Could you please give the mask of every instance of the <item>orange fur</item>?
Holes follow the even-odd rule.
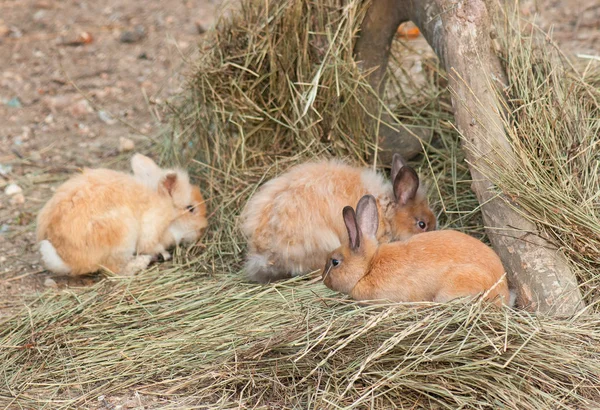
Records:
[[[362,233],[360,246],[355,249],[348,245],[343,246],[331,254],[324,271],[324,284],[331,289],[346,293],[356,300],[375,300],[382,299],[399,302],[436,301],[445,302],[458,297],[473,296],[488,291],[486,298],[497,304],[509,303],[509,290],[502,263],[497,255],[492,249],[473,237],[456,231],[446,230],[429,232],[414,236],[406,241],[383,244],[379,245],[373,236],[368,233]],[[339,266],[332,266],[332,259],[340,260]],[[359,214],[358,219],[365,218]]]
[[[341,210],[347,203],[354,203],[367,193],[375,195],[382,216],[378,237],[383,242],[408,238],[415,234],[435,228],[436,220],[422,191],[418,191],[404,203],[396,201],[391,183],[385,180],[383,176],[369,169],[353,167],[336,161],[300,164],[284,174],[268,182],[250,199],[241,216],[243,231],[249,241],[249,248],[246,271],[250,279],[260,282],[267,282],[285,277],[307,273],[322,267],[328,254],[348,239],[344,225],[338,216]],[[418,221],[424,221],[426,228],[418,227]],[[400,163],[396,167],[396,173],[404,164]]]
[[[115,272],[127,274],[127,264],[137,269],[150,262],[150,258],[142,258],[134,263],[135,255],[168,255],[166,249],[182,241],[195,241],[207,224],[204,201],[198,188],[190,185],[187,175],[184,171],[163,170],[155,175],[156,182],[148,185],[137,176],[106,169],[87,169],[81,174],[73,177],[58,188],[55,194],[40,211],[37,220],[37,240],[50,242],[69,274],[78,275],[94,272],[103,267]],[[137,154],[132,161],[139,160],[149,161],[160,170],[150,159]]]

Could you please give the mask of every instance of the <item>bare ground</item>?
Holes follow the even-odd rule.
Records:
[[[0,2],[0,138],[0,188],[3,192],[8,184],[15,183],[23,190],[23,196],[0,193],[0,314],[22,304],[21,296],[44,290],[44,283],[54,286],[40,265],[34,239],[35,215],[58,184],[80,168],[103,166],[120,168],[127,167],[126,159],[131,154],[119,152],[120,139],[124,137],[134,142],[137,150],[144,150],[159,133],[162,119],[159,103],[180,90],[183,80],[181,75],[182,55],[189,54],[201,37],[201,32],[212,27],[221,0],[150,0],[142,2],[119,0],[92,1],[82,0],[10,0]],[[61,286],[75,286],[90,282],[52,277]]]

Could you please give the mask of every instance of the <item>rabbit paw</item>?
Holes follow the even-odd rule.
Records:
[[[144,269],[151,263],[152,259],[152,255],[137,255],[129,262],[123,270],[122,273],[125,276],[131,276]]]
[[[163,251],[153,256],[152,261],[153,262],[159,262],[159,263],[171,260],[171,258],[172,258],[170,253],[166,251]]]

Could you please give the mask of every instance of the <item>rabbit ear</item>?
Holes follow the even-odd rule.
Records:
[[[143,181],[149,183],[153,182],[156,183],[160,179],[162,172],[160,168],[153,160],[146,156],[138,153],[132,157],[131,161],[131,165],[134,175]]]
[[[410,166],[403,166],[398,173],[393,181],[393,189],[396,200],[400,205],[405,205],[416,196],[419,185],[419,179],[417,174]]]
[[[395,181],[396,177],[398,173],[402,167],[406,166],[406,162],[399,153],[395,153],[392,158],[391,173],[390,177],[391,181]]]
[[[358,202],[356,210],[357,217],[360,233],[366,237],[375,238],[379,224],[379,219],[376,199],[371,195],[365,195]]]
[[[177,173],[173,172],[168,172],[170,173],[165,174],[160,181],[160,189],[163,189],[168,195],[173,196],[173,193],[177,187],[178,181],[178,177]]]
[[[356,250],[360,245],[360,233],[354,209],[350,206],[343,207],[343,216],[344,222],[348,232],[350,247],[352,250]]]

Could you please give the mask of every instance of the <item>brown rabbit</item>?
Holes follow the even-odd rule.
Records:
[[[300,164],[282,175],[269,181],[250,199],[241,216],[243,232],[249,240],[249,248],[245,270],[251,280],[264,283],[321,269],[329,253],[347,241],[346,230],[339,214],[346,204],[357,202],[364,194],[372,194],[383,217],[380,221],[377,239],[383,241],[406,239],[415,234],[435,229],[436,219],[429,207],[425,193],[419,186],[419,178],[413,169],[405,165],[400,155],[395,154],[393,160],[390,183],[372,169],[353,167],[337,161],[328,161]]]
[[[383,299],[395,302],[414,302],[423,301],[446,302],[457,297],[474,296],[486,291],[486,298],[499,305],[512,303],[502,263],[494,251],[477,239],[457,231],[446,230],[423,233],[401,242],[379,244],[376,236],[379,225],[377,202],[373,196],[367,194],[358,202],[356,212],[348,205],[343,210],[343,218],[349,237],[347,244],[332,252],[325,266],[323,278],[324,284],[331,289],[348,294],[357,301]]]
[[[199,188],[190,184],[187,173],[181,170],[161,170],[151,159],[140,154],[132,156],[133,175],[106,169],[85,169],[82,174],[73,177],[60,186],[54,195],[41,210],[37,219],[37,236],[43,261],[48,270],[60,274],[80,275],[94,272],[103,267],[116,273],[130,275],[146,267],[154,256],[160,255],[165,259],[169,258],[168,248],[182,242],[195,242],[207,225],[205,204]]]

